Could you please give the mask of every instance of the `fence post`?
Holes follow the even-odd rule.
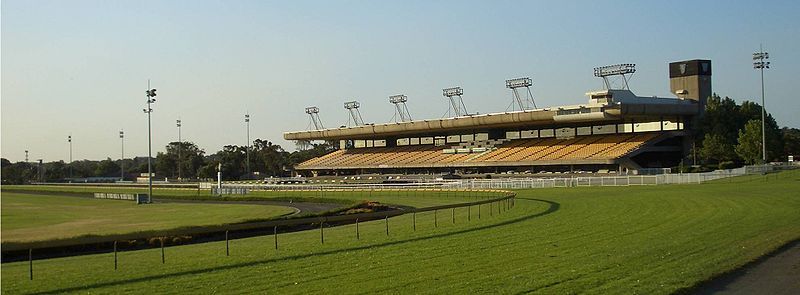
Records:
[[[479,204],[478,217],[478,219],[481,219],[481,216],[482,204]]]
[[[416,209],[413,213],[412,211],[412,223],[413,231],[416,231]]]
[[[434,219],[435,227],[438,227],[437,214],[438,216],[438,210],[434,210]]]
[[[117,241],[114,241],[113,245],[114,255],[114,270],[117,270]]]
[[[29,249],[29,280],[33,280],[33,264],[32,253],[32,249]]]
[[[163,236],[160,240],[161,246],[161,256],[162,264],[166,263],[165,262],[165,257],[164,244],[164,240]]]
[[[489,209],[490,213],[490,216],[493,216],[493,202],[488,203],[490,204],[490,211]]]
[[[359,220],[357,217],[355,221],[356,229],[356,234],[357,240],[360,240],[359,222]]]
[[[274,242],[275,250],[279,249],[278,248],[278,239],[277,226],[274,226]]]
[[[471,221],[471,205],[469,205],[468,208],[468,221]]]
[[[225,232],[225,236],[226,252],[226,256],[229,256],[229,232],[227,229]]]
[[[324,224],[324,220],[323,219],[320,223],[320,235],[321,243],[324,244],[324,227],[323,229]]]
[[[452,208],[452,223],[455,224],[455,208]]]
[[[389,236],[389,228],[388,219],[388,215],[386,215],[385,218],[385,223],[386,235]]]

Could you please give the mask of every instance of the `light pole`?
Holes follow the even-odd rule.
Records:
[[[125,131],[121,130],[119,132],[119,137],[121,141],[121,159],[120,163],[121,171],[121,176],[120,180],[123,181],[124,181],[124,132]]]
[[[29,156],[28,158],[29,151],[27,150],[23,151],[25,152],[25,163],[28,163],[29,161]]]
[[[151,114],[153,110],[150,105],[155,102],[156,90],[155,88],[151,89],[150,86],[150,82],[148,79],[148,90],[146,90],[147,104],[147,108],[143,110],[147,114],[148,118],[148,203],[151,203],[152,199],[152,162],[151,164],[152,156],[152,150],[151,127]]]
[[[181,175],[181,150],[182,146],[181,133],[181,128],[182,124],[180,119],[179,119],[177,120],[176,121],[176,125],[178,129],[178,157],[177,161],[178,171],[178,179],[180,182],[182,178]]]
[[[250,139],[249,135],[250,131],[249,124],[250,126],[250,116],[249,114],[245,114],[245,119],[247,134],[246,156],[246,166],[247,178],[249,179],[251,174],[250,173],[250,168],[249,151]]]
[[[769,54],[763,51],[763,47],[760,46],[760,51],[753,54],[753,65],[754,69],[760,70],[761,80],[761,88],[762,110],[761,114],[762,120],[761,119],[762,127],[762,157],[763,165],[767,163],[766,147],[765,124],[765,106],[764,73],[764,69],[770,69],[770,62],[764,60],[769,59]]]
[[[72,136],[70,135],[68,136],[69,150],[69,178],[72,178],[72,156]]]

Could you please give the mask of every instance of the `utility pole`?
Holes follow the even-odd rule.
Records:
[[[71,178],[73,177],[72,170],[73,170],[72,165],[72,136],[70,135],[68,136],[69,150],[69,178]]]

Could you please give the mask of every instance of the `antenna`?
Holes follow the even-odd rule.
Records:
[[[622,76],[624,83],[624,89],[629,90],[628,82],[633,73],[635,73],[635,64],[618,64],[616,65],[612,65],[594,68],[594,76],[602,78],[604,82],[606,89],[611,89],[610,83],[608,77],[617,75]],[[626,74],[631,74],[627,76]]]
[[[463,89],[460,87],[452,87],[443,89],[443,96],[447,97],[450,101],[450,106],[453,110],[456,117],[460,116],[469,115],[463,101],[462,97],[463,93]]]
[[[305,112],[310,115],[310,119],[312,122],[316,130],[320,130],[325,128],[324,127],[320,119],[318,114],[319,112],[319,108],[315,106],[305,107]]]
[[[395,115],[399,116],[401,122],[411,121],[412,119],[409,111],[406,104],[407,100],[407,95],[394,95],[389,97],[389,102],[395,105],[396,111]]]
[[[350,101],[344,103],[344,108],[348,110],[355,126],[364,125],[364,123],[359,110],[360,104],[358,101]],[[349,127],[349,122],[350,120],[348,118],[348,125]]]
[[[513,95],[514,99],[521,110],[526,110],[530,109],[528,105],[528,101],[532,104],[534,109],[536,108],[535,102],[531,91],[529,86],[532,86],[532,79],[528,77],[524,77],[522,78],[518,78],[506,80],[506,87],[512,90]],[[522,87],[526,88],[528,93],[528,97],[524,98],[520,94],[518,88],[522,88]]]

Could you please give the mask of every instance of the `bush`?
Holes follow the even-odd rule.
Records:
[[[729,169],[736,168],[736,164],[732,161],[722,161],[724,162],[720,162],[718,166],[719,169]]]

